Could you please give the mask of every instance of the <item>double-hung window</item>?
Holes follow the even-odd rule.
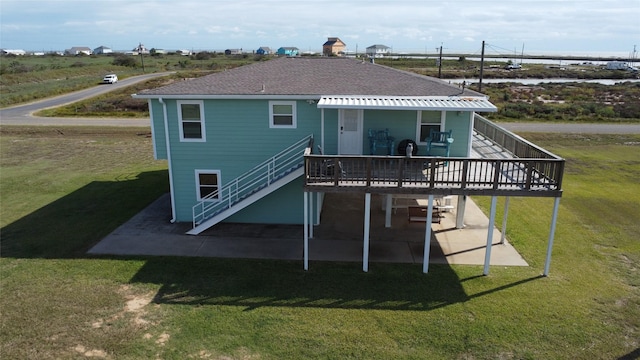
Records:
[[[178,101],[178,115],[180,127],[179,129],[180,135],[180,140],[186,142],[190,141],[197,142],[202,142],[206,141],[205,132],[205,124],[203,112],[203,101]]]
[[[420,111],[418,117],[418,127],[417,131],[418,135],[417,143],[425,143],[429,137],[431,130],[437,131],[441,131],[445,112],[441,111]]]
[[[206,200],[215,201],[220,199],[220,193],[219,195],[220,185],[220,170],[195,170],[196,180],[196,196],[198,201]]]
[[[296,101],[270,101],[269,104],[270,128],[296,128],[297,124],[296,115]]]

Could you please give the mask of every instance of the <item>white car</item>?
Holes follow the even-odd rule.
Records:
[[[113,74],[108,74],[103,78],[102,82],[106,84],[113,84],[117,82],[118,80],[118,79],[117,75]]]

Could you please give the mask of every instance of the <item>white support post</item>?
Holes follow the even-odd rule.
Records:
[[[500,244],[504,244],[505,242],[506,232],[508,213],[510,197],[508,195],[505,200],[505,205],[504,209],[502,226],[501,233],[501,237]]]
[[[465,195],[459,195],[458,198],[456,208],[456,229],[463,229],[464,227],[464,216],[467,196]]]
[[[434,197],[431,193],[428,198],[428,204],[426,224],[425,237],[424,242],[423,265],[423,273],[428,273],[429,262],[430,252],[431,232],[431,228],[433,213],[433,203]]]
[[[308,270],[309,254],[309,236],[307,223],[308,221],[308,192],[304,191],[303,194],[303,204],[304,210],[303,208],[304,226],[304,238],[303,253],[304,271]]]
[[[483,274],[488,276],[489,272],[489,268],[491,255],[492,244],[493,238],[493,231],[495,222],[496,210],[497,198],[496,196],[492,196],[490,213],[490,217],[488,227],[487,240],[485,256],[485,261]]]
[[[316,210],[315,225],[320,225],[320,218],[322,201],[321,196],[322,196],[320,192],[316,193]]]
[[[544,272],[543,274],[545,277],[548,276],[551,258],[552,250],[554,239],[556,226],[557,218],[559,207],[560,197],[556,197],[555,199],[553,212],[550,231],[548,242],[548,245],[546,258]]]
[[[364,225],[363,258],[363,271],[368,272],[369,249],[369,245],[370,239],[369,240],[370,230],[370,218],[371,198],[371,194],[366,192],[365,197]]]
[[[313,219],[314,215],[313,202],[313,193],[310,193],[309,196],[309,222],[308,220],[309,226],[309,238],[312,239],[314,238],[314,223]]]
[[[392,203],[393,199],[391,194],[385,194],[387,195],[382,195],[386,198],[385,205],[385,227],[387,228],[391,228],[392,207]]]

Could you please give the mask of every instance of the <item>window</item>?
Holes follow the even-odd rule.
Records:
[[[444,117],[445,112],[437,111],[422,111],[418,113],[418,130],[419,138],[417,139],[417,143],[426,143],[426,141],[429,136],[431,130],[441,131],[442,127],[442,121]]]
[[[269,101],[270,117],[270,128],[296,128],[296,103],[292,101]]]
[[[220,199],[220,194],[218,193],[220,189],[220,171],[216,170],[196,170],[196,183],[197,201],[207,200],[214,201]]]
[[[202,142],[205,141],[205,130],[203,114],[203,103],[200,101],[178,101],[178,113],[180,125],[180,141],[198,141]]]

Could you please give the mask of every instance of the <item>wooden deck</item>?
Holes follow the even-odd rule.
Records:
[[[305,190],[315,192],[359,192],[397,194],[515,196],[562,197],[562,182],[565,160],[476,114],[474,120],[474,134],[473,151],[475,157],[463,158],[435,157],[361,156],[312,155],[312,143],[305,153]]]
[[[305,187],[307,191],[322,192],[349,192],[394,193],[448,195],[497,195],[554,197],[561,196],[561,180],[565,160],[543,159],[487,159],[465,158],[421,157],[336,156],[306,155],[305,160]]]

